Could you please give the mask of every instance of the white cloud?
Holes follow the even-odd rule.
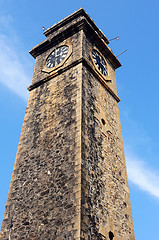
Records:
[[[5,15],[7,16],[1,15],[0,16],[0,31],[5,31],[6,30],[10,32],[12,31],[11,24],[13,23],[13,19],[11,15]]]
[[[128,177],[128,179],[142,190],[145,191],[151,195],[155,196],[155,197],[159,198],[159,175],[156,171],[151,169],[141,160],[131,154],[127,152],[125,154],[126,158]]]
[[[25,57],[24,57],[21,49],[20,42],[16,34],[9,30],[11,28],[7,27],[5,28],[9,31],[8,32],[7,34],[6,31],[1,31],[0,36],[0,82],[1,82],[21,97],[26,100],[27,100],[29,94],[27,90],[27,86],[31,84],[31,80],[32,76],[31,73],[32,67],[30,63],[26,61]],[[5,22],[5,18],[0,17],[0,23]],[[6,21],[9,18],[11,17],[7,17]]]

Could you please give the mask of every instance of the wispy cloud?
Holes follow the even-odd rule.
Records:
[[[151,195],[155,196],[155,197],[159,198],[159,173],[156,172],[156,170],[149,168],[142,160],[126,151],[125,156],[126,154],[126,159],[128,175],[129,180],[137,186],[142,190],[145,191]]]
[[[11,30],[7,23],[6,26],[5,23],[7,22],[7,18],[11,22],[11,18],[10,16],[5,19],[6,18],[1,16],[0,21],[3,25],[4,29],[0,29],[1,30],[0,35],[0,82],[1,82],[6,85],[9,89],[13,91],[21,97],[26,100],[28,98],[28,94],[27,87],[31,82],[31,74],[29,68],[31,64],[27,62],[23,55],[21,48],[20,46],[19,48],[19,40],[15,33]],[[7,29],[9,31],[4,31]]]

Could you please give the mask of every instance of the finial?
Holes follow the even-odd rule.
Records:
[[[44,26],[42,27],[43,31],[46,31],[46,28]]]

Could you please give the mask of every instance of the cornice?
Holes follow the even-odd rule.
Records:
[[[109,44],[109,40],[107,38],[102,32],[96,25],[89,15],[87,14],[83,8],[81,8],[77,11],[76,11],[62,20],[56,24],[55,24],[44,32],[44,35],[47,37],[52,33],[55,31],[56,31],[69,23],[82,16],[86,18],[89,23],[93,27],[94,31],[98,32],[99,36],[108,44]]]
[[[118,102],[120,102],[120,99],[106,83],[106,82],[102,76],[97,73],[91,66],[87,60],[83,58],[80,58],[80,59],[73,62],[69,65],[65,67],[55,70],[54,72],[50,74],[46,77],[36,83],[30,85],[27,89],[30,91],[31,91],[36,88],[40,86],[46,82],[49,81],[58,75],[58,76],[64,72],[81,63],[83,63],[84,66],[97,78],[108,91],[116,100]]]

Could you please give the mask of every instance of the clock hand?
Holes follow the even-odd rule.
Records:
[[[100,64],[100,66],[102,74],[104,73],[104,68],[103,64]]]
[[[100,60],[100,57],[98,56],[96,56],[96,58],[99,71],[101,66]]]

